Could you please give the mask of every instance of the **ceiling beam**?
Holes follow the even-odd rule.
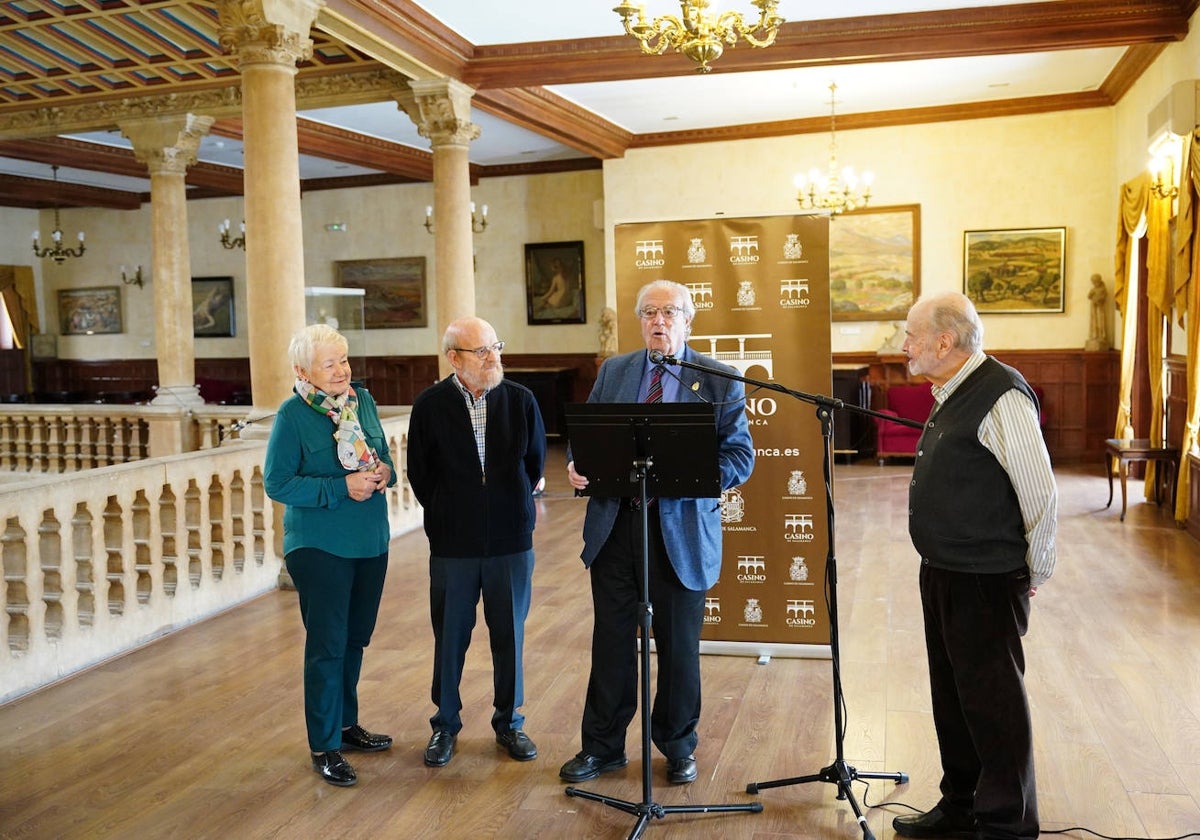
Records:
[[[402,144],[311,120],[296,117],[299,153],[376,170],[415,181],[432,181],[432,153]],[[241,118],[229,118],[216,121],[210,130],[211,134],[243,141],[243,124]]]
[[[945,106],[843,114],[836,115],[838,130],[854,130],[1055,112],[1108,106],[1112,104],[1102,92],[1092,91],[1080,93]],[[636,135],[630,147],[637,148],[822,133],[830,131],[830,120],[827,116],[761,123],[691,131],[652,133]]]
[[[630,145],[632,134],[595,114],[543,88],[536,87],[483,91],[477,92],[472,102],[479,109],[514,124],[525,128],[589,155],[600,159],[620,157]]]
[[[94,143],[69,137],[54,136],[0,141],[0,156],[92,171],[102,172],[135,178],[150,179],[146,164],[137,160],[132,150],[125,147]],[[238,195],[243,193],[243,177],[241,169],[208,163],[199,162],[189,166],[184,182],[191,187],[205,188],[221,195]]]
[[[22,176],[0,175],[0,206],[46,209],[56,207],[94,207],[121,210],[133,210],[141,207],[141,196],[137,193],[59,182],[55,185],[50,181]]]
[[[1181,41],[1188,33],[1188,20],[1177,0],[1133,0],[1116,4],[1105,0],[1066,0],[1062,2],[1038,3],[785,23],[772,47],[759,50],[742,45],[726,51],[714,67],[714,72],[736,72],[838,64],[893,61],[1095,48]],[[478,90],[692,75],[697,65],[678,54],[644,56],[633,39],[624,35],[598,38],[477,46],[461,79]]]
[[[470,43],[427,12],[407,0],[391,0],[385,3],[374,0],[327,0],[317,17],[316,28],[411,78],[457,77],[474,49]]]

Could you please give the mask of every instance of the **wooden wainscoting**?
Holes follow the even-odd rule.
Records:
[[[96,360],[62,359],[37,360],[33,364],[34,393],[38,402],[87,403],[95,402],[134,403],[151,399],[158,381],[157,361],[152,359]],[[438,356],[430,355],[369,356],[360,364],[355,362],[354,376],[365,381],[379,405],[411,405],[415,395],[439,379]],[[208,401],[248,404],[250,391],[250,366],[247,357],[233,358],[198,358],[195,362],[195,377]],[[591,354],[506,354],[503,361],[507,367],[526,369],[575,369],[569,401],[585,401],[596,378],[596,357]],[[205,394],[206,386],[215,397]]]
[[[1087,352],[1080,350],[1005,350],[991,353],[999,360],[1018,369],[1032,385],[1040,387],[1044,391],[1045,437],[1050,454],[1055,463],[1101,462],[1104,452],[1104,441],[1111,436],[1116,414],[1120,356],[1117,351]],[[903,355],[880,356],[874,353],[835,353],[833,360],[835,365],[863,365],[869,367],[875,408],[886,407],[886,389],[892,385],[910,382]]]
[[[1056,463],[1102,461],[1105,439],[1112,436],[1119,380],[1119,353],[1064,350],[998,350],[993,355],[1021,371],[1030,382],[1044,389],[1047,445]],[[42,402],[135,402],[150,398],[158,379],[155,359],[115,360],[52,359],[33,362],[34,390]],[[365,381],[380,405],[410,405],[417,393],[438,379],[438,358],[431,355],[368,356],[354,374]],[[596,379],[597,359],[591,354],[504,354],[505,366],[521,369],[575,369],[569,401],[585,401]],[[874,352],[834,353],[833,365],[868,368],[874,408],[882,408],[889,385],[910,382],[902,355],[880,356]],[[247,358],[196,359],[196,382],[213,382],[240,397],[249,393],[249,362]],[[1168,398],[1169,426],[1181,426],[1182,413],[1174,396]],[[1182,362],[1168,364],[1170,382],[1182,381]]]

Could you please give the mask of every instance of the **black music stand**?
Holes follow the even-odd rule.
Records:
[[[628,498],[695,497],[719,497],[721,488],[714,406],[706,403],[588,403],[566,405],[565,410],[570,448],[578,472],[590,480],[585,495]],[[762,812],[762,804],[663,806],[652,798],[650,697],[650,636],[653,608],[649,595],[648,505],[642,505],[642,570],[640,614],[640,708],[642,732],[642,800],[634,803],[567,786],[565,795],[597,801],[638,817],[628,840],[639,838],[652,818],[661,818],[670,813]]]

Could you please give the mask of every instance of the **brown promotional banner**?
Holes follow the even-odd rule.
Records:
[[[813,395],[830,395],[832,385],[829,278],[829,217],[800,215],[619,224],[615,229],[615,257],[620,351],[627,352],[643,345],[635,308],[636,291],[647,282],[664,278],[689,287],[697,310],[688,344],[695,350],[736,369],[740,375]],[[721,500],[723,551],[721,580],[708,592],[702,652],[752,655],[829,656],[829,619],[825,593],[825,570],[829,539],[823,472],[824,444],[816,406],[788,394],[747,384],[746,410],[757,458],[753,474],[744,485],[726,491]]]

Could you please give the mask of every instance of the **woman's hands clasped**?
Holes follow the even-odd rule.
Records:
[[[386,490],[391,476],[391,468],[386,464],[381,462],[372,470],[351,473],[346,476],[347,487],[350,498],[356,501],[363,501],[370,498],[375,492],[382,492]]]

